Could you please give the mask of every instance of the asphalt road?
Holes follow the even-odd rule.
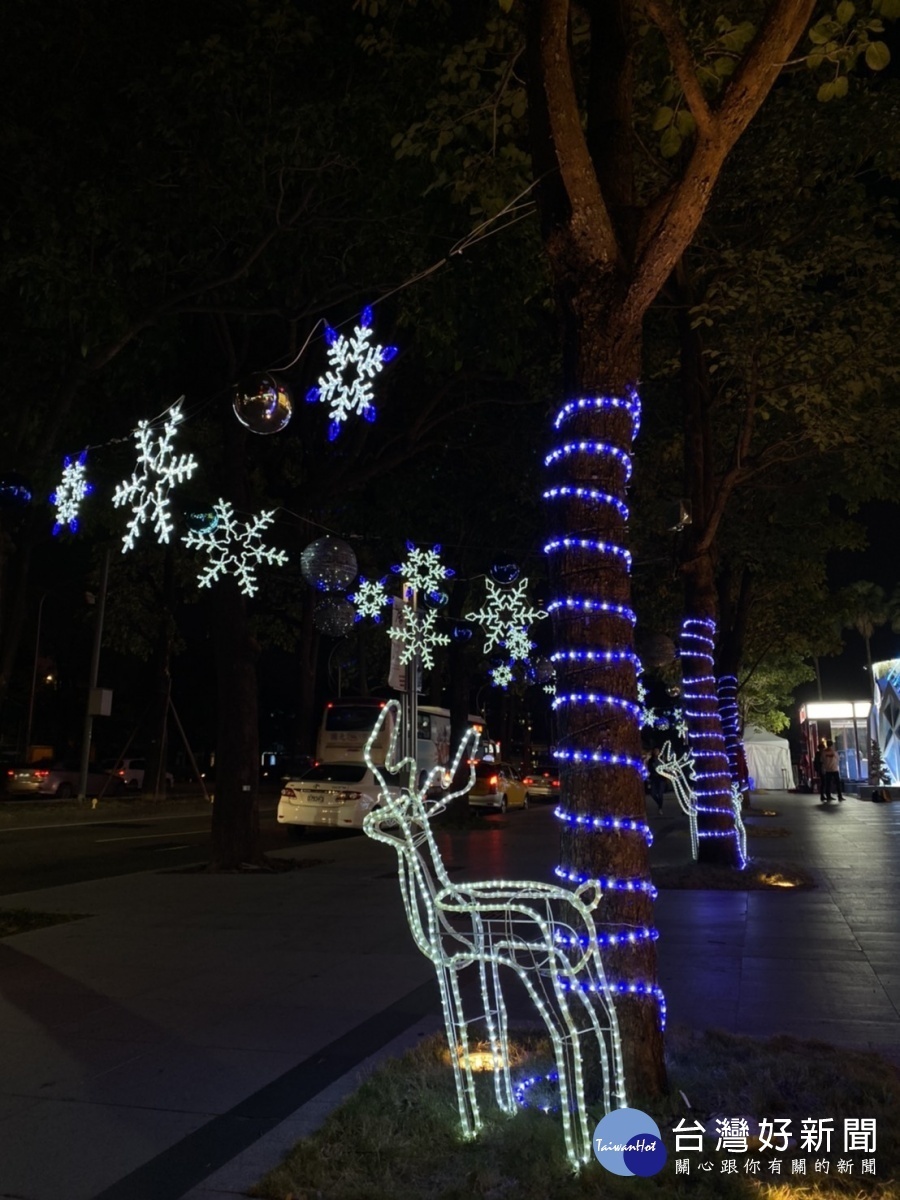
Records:
[[[206,861],[209,857],[209,811],[200,810],[192,815],[181,813],[87,821],[29,824],[25,813],[15,827],[0,828],[0,896],[139,871],[164,869]],[[260,809],[261,844],[264,852],[290,845],[288,832],[275,824],[275,805],[262,803]],[[349,836],[343,830],[310,833],[309,842]]]

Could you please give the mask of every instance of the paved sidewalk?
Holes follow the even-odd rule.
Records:
[[[380,1055],[397,1052],[441,1024],[431,967],[414,949],[403,917],[393,854],[359,836],[282,852],[321,862],[304,870],[265,876],[144,873],[3,897],[3,906],[91,914],[85,919],[0,941],[0,1196],[28,1200],[215,1200],[240,1194],[353,1088]],[[822,885],[815,892],[662,892],[658,905],[660,972],[672,1021],[764,1034],[783,1031],[900,1054],[900,927],[895,884],[900,866],[900,804],[878,806],[852,799],[824,810],[814,797],[771,792],[753,801],[780,814],[752,819],[751,826],[791,831],[787,837],[750,838],[751,853],[758,858],[803,862]],[[444,835],[445,854],[455,878],[550,877],[556,828],[547,808],[490,819],[470,835]],[[689,853],[684,820],[669,797],[665,816],[652,818],[655,861],[685,860]]]

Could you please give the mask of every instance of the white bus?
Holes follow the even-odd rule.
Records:
[[[377,719],[386,702],[376,698],[333,700],[326,705],[318,733],[316,752],[317,761],[325,763],[364,762],[363,751]],[[417,760],[420,778],[436,766],[447,768],[452,758],[450,713],[448,709],[425,705],[418,705]],[[384,723],[371,753],[373,761],[383,765],[393,731],[393,721],[390,717]],[[484,721],[479,715],[470,715],[467,720],[480,732],[483,741],[486,736]],[[478,756],[489,756],[482,745]]]

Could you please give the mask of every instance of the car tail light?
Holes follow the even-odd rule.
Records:
[[[499,783],[499,777],[496,775],[492,775],[489,779],[488,783],[490,787],[496,788]]]
[[[552,786],[558,788],[560,787],[560,780],[558,779],[553,779],[551,782]]]
[[[356,802],[363,798],[363,794],[356,791],[346,791],[338,793],[337,799],[342,803]]]
[[[11,778],[15,776],[16,772],[12,769],[8,769],[7,772],[7,776]]]
[[[43,769],[37,770],[33,773],[40,779],[46,778],[49,774],[49,770]]]
[[[534,779],[530,776],[525,776],[522,781],[524,785],[528,786],[534,783]]]
[[[296,798],[296,793],[294,789],[288,786],[284,786],[281,793],[282,797],[291,798]]]

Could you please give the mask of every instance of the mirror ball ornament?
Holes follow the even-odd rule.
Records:
[[[219,523],[218,515],[213,508],[195,507],[189,509],[185,509],[183,515],[185,526],[190,532],[198,534],[207,534],[213,532],[217,527]]]
[[[315,626],[319,632],[331,637],[341,637],[345,635],[353,628],[356,618],[355,608],[346,598],[327,597],[319,600],[315,607],[313,618]]]
[[[472,629],[464,625],[459,624],[453,626],[451,633],[452,638],[458,642],[465,642],[471,639],[473,633]]]
[[[676,659],[676,650],[674,642],[671,638],[663,634],[650,634],[645,638],[639,639],[638,651],[643,664],[650,668],[660,668],[671,664]]]
[[[309,544],[302,553],[300,562],[302,575],[309,585],[320,591],[344,591],[352,584],[358,573],[357,559],[352,547],[341,539],[326,535]]]
[[[233,390],[233,407],[236,416],[241,423],[256,434],[264,435],[278,433],[286,427],[292,417],[292,401],[287,387],[270,374],[257,374],[238,384]]]
[[[435,590],[425,594],[424,599],[425,604],[429,607],[437,609],[448,606],[449,600],[449,596],[445,591]]]
[[[494,564],[491,568],[491,576],[498,583],[506,585],[513,583],[518,578],[520,571],[519,567],[513,562],[509,561],[502,561]]]
[[[551,681],[555,676],[555,666],[546,658],[543,657],[536,660],[534,667],[536,683],[543,684]]]
[[[17,472],[9,471],[0,476],[0,508],[9,509],[20,509],[25,507],[32,501],[32,489],[26,478]]]

